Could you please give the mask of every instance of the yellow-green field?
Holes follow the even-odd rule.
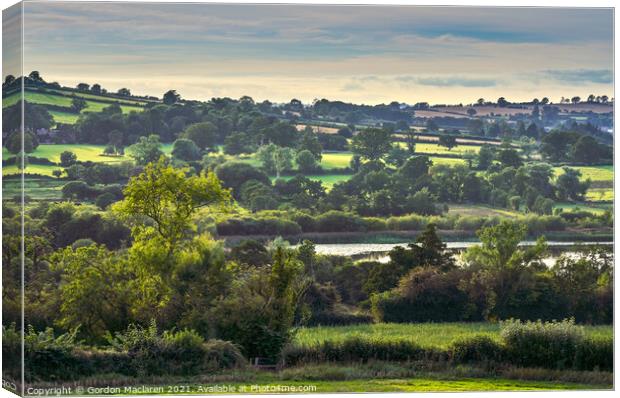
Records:
[[[590,188],[587,192],[585,196],[588,201],[614,201],[614,192],[613,188]]]
[[[467,145],[458,145],[449,150],[445,147],[441,146],[437,144],[427,143],[416,143],[415,149],[416,153],[424,153],[445,154],[462,155],[468,153],[477,154],[479,151],[481,146]],[[402,142],[397,143],[402,147],[406,149],[406,143]]]
[[[353,156],[352,152],[337,152],[335,153],[323,153],[322,156],[321,165],[324,169],[343,168],[348,167]]]
[[[562,209],[562,211],[567,212],[583,211],[587,211],[594,214],[603,214],[607,209],[612,209],[612,205],[599,204],[601,205],[593,204],[579,204],[563,202],[559,202],[554,205],[554,209]]]
[[[323,186],[329,191],[333,186],[335,184],[342,181],[345,181],[351,178],[351,175],[329,174],[325,175],[307,175],[306,177],[312,180],[321,181]],[[288,180],[294,177],[292,176],[282,176],[281,179]],[[275,177],[271,177],[272,181],[274,181],[277,179]]]
[[[605,166],[570,166],[570,168],[575,169],[581,172],[583,179],[589,179],[593,182],[599,182],[608,181],[613,182],[614,170],[612,165],[607,165]],[[556,167],[553,169],[556,177],[564,173],[563,167]]]
[[[148,103],[148,101],[139,99],[129,98],[124,99],[113,97],[88,93],[86,92],[78,92],[62,90],[50,90],[48,91],[56,92],[62,94],[69,94],[69,95],[73,94],[77,96],[81,97],[85,99],[91,99],[96,101],[102,99],[114,101],[119,101],[119,103],[129,105],[137,105],[142,106]]]
[[[53,118],[56,123],[71,124],[75,124],[77,121],[80,115],[71,113],[58,111],[52,111],[54,110],[48,112],[53,116]]]
[[[525,380],[497,377],[458,377],[440,374],[407,376],[392,364],[382,364],[378,363],[374,366],[384,366],[385,370],[368,371],[358,370],[353,366],[321,365],[317,371],[308,366],[298,369],[290,369],[279,373],[265,372],[251,376],[245,381],[232,381],[228,379],[215,383],[199,383],[186,386],[187,391],[174,392],[174,395],[182,395],[231,394],[230,390],[235,394],[281,394],[354,393],[439,392],[544,391],[575,390],[612,390],[613,383],[581,383],[558,381]],[[170,394],[165,386],[157,385],[150,388],[161,388],[160,392],[155,390],[153,394]],[[366,378],[355,377],[359,374],[370,373]],[[305,377],[304,372],[312,373],[309,377]],[[221,392],[224,385],[229,391]]]
[[[493,208],[488,206],[480,205],[470,205],[452,204],[448,204],[449,208],[448,214],[458,214],[462,216],[470,216],[485,217],[489,216],[512,217],[518,217],[521,213],[516,211],[505,209],[497,208]]]
[[[72,98],[63,96],[46,93],[32,92],[27,91],[25,94],[25,100],[32,103],[44,105],[53,105],[69,107],[72,102]],[[86,101],[86,108],[82,109],[82,113],[87,112],[100,112],[111,104],[90,99]],[[3,107],[9,106],[17,103],[20,99],[20,93],[16,93],[4,98],[3,99]],[[121,108],[124,113],[128,113],[131,111],[141,111],[144,109],[139,106],[122,104]],[[70,122],[78,119],[69,118],[67,113],[61,112],[55,112],[62,120],[53,119],[57,122]]]
[[[30,164],[25,168],[24,173],[36,174],[53,177],[53,170],[62,170],[61,166],[44,165]],[[20,170],[14,165],[10,165],[2,168],[2,172],[3,176],[20,174]]]

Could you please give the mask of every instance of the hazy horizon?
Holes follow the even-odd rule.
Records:
[[[357,103],[373,104],[390,102],[471,103],[481,97],[492,101],[502,96],[516,103],[546,96],[555,103],[563,96],[613,95],[613,14],[611,9],[372,6],[260,5],[130,3],[54,3],[26,2],[24,6],[24,73],[37,69],[46,80],[74,87],[78,82],[98,83],[112,92],[127,86],[134,94],[161,96],[167,89],[176,89],[184,98],[200,100],[248,95],[259,101],[287,102],[296,97],[306,103],[322,98]]]

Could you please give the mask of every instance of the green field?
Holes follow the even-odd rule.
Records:
[[[329,174],[325,175],[306,175],[306,177],[312,180],[316,180],[321,181],[323,186],[328,190],[332,188],[334,184],[339,183],[337,182],[345,181],[351,178],[351,175],[333,174]],[[288,180],[294,177],[292,176],[282,176],[281,179]],[[272,181],[274,181],[277,179],[275,177],[271,177]]]
[[[75,124],[80,116],[77,114],[72,113],[57,111],[52,111],[54,110],[48,112],[53,116],[53,118],[56,123],[71,124]]]
[[[475,145],[458,145],[449,150],[446,147],[431,143],[416,143],[415,150],[416,153],[424,153],[443,154],[462,155],[468,153],[477,154],[479,151],[481,146]],[[403,142],[399,142],[399,145],[404,148],[408,146]]]
[[[606,210],[613,209],[612,205],[598,204],[593,204],[589,203],[585,204],[582,203],[580,204],[564,202],[559,202],[554,205],[554,209],[560,208],[564,211],[588,211],[595,214],[603,214]]]
[[[614,172],[613,165],[607,165],[603,166],[568,166],[571,168],[580,171],[584,180],[589,178],[593,182],[602,182],[606,181],[613,182]],[[564,172],[562,167],[556,167],[553,169],[556,177],[560,175]]]
[[[204,384],[190,384],[188,394],[218,394],[217,389],[224,386],[235,389],[233,393],[240,394],[269,394],[286,393],[290,394],[307,393],[354,393],[373,392],[377,393],[396,392],[441,392],[518,391],[547,391],[570,390],[609,390],[613,388],[613,384],[592,384],[551,381],[533,381],[502,378],[459,378],[441,377],[387,378],[375,377],[367,379],[346,379],[347,368],[339,367],[332,370],[331,374],[340,374],[345,380],[302,379],[284,379],[266,373],[247,382],[227,382]],[[186,392],[176,392],[174,394],[183,394]],[[161,387],[165,390],[161,393],[166,393],[165,387]]]
[[[123,99],[110,96],[93,94],[79,91],[79,92],[74,91],[62,90],[48,90],[62,94],[69,95],[75,95],[81,97],[85,99],[100,100],[117,101],[121,104],[130,105],[137,105],[142,106],[150,102],[149,101],[138,99],[129,98]]]
[[[26,196],[38,200],[58,200],[62,198],[62,188],[67,181],[52,179],[28,179],[24,181],[24,192]],[[21,193],[21,181],[18,179],[4,179],[2,188],[3,192],[4,200],[10,200]]]
[[[62,170],[61,166],[43,165],[31,164],[26,167],[24,171],[25,173],[36,174],[53,177],[52,170]],[[20,174],[20,170],[14,165],[11,165],[3,167],[2,172],[3,176]]]
[[[25,100],[32,103],[44,105],[54,105],[67,107],[71,106],[72,98],[54,94],[26,91],[25,96]],[[86,99],[87,106],[80,112],[100,112],[111,104],[90,99]],[[53,115],[56,122],[73,123],[77,120],[77,115],[70,117],[71,113],[59,112],[54,111]],[[3,107],[9,106],[18,102],[21,97],[21,93],[15,93],[11,95],[3,98]],[[142,111],[143,108],[139,106],[125,104],[121,104],[122,113],[128,113],[131,111]],[[55,119],[57,115],[60,119]],[[82,95],[75,95],[79,97]]]
[[[587,200],[592,201],[614,201],[614,188],[590,188],[587,192],[585,196]]]
[[[429,323],[407,324],[379,323],[381,324],[365,324],[349,326],[300,328],[295,336],[294,343],[303,346],[311,346],[324,341],[341,341],[356,336],[364,338],[381,340],[412,341],[423,347],[447,348],[455,340],[476,335],[486,335],[495,339],[499,339],[500,326],[496,323]],[[585,326],[587,334],[593,337],[613,337],[613,327],[608,326]]]
[[[322,156],[321,165],[324,169],[343,168],[348,167],[353,156],[352,152],[337,152],[331,153],[323,153]]]

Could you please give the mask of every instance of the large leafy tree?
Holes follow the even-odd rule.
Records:
[[[274,144],[270,144],[260,148],[257,153],[257,157],[261,162],[266,171],[270,173],[275,174],[278,179],[281,173],[286,170],[290,170],[292,168],[292,164],[294,157],[294,152],[291,148],[285,147],[280,147]]]
[[[368,160],[373,161],[381,159],[391,148],[391,135],[389,131],[385,129],[369,128],[358,132],[353,138],[351,144],[351,148],[353,152]]]
[[[202,150],[213,149],[216,143],[217,135],[218,130],[216,125],[210,122],[203,122],[190,125],[182,134],[181,137],[191,140]]]
[[[540,238],[533,247],[525,249],[520,248],[519,243],[526,237],[526,227],[522,224],[505,220],[496,225],[483,228],[477,232],[482,245],[476,245],[468,249],[464,255],[469,264],[474,266],[496,270],[523,267],[531,264],[537,261],[546,249],[546,244],[544,238]]]
[[[132,225],[132,234],[135,240],[134,247],[139,247],[139,241],[146,247],[160,246],[163,257],[154,258],[152,263],[167,267],[172,255],[179,246],[189,238],[191,231],[195,230],[195,225],[190,222],[193,215],[201,208],[214,205],[222,206],[228,204],[230,197],[229,191],[222,187],[218,178],[211,172],[199,175],[187,176],[188,169],[176,169],[166,164],[163,158],[156,163],[148,164],[140,175],[132,178],[123,192],[126,198],[115,206],[115,211]]]
[[[148,163],[155,162],[164,155],[160,148],[161,148],[161,144],[157,135],[151,135],[147,137],[140,137],[138,141],[133,145],[129,147],[131,157],[134,158],[138,165],[147,165]]]
[[[136,297],[136,291],[133,286],[136,276],[130,269],[125,257],[118,256],[109,251],[102,245],[91,245],[75,249],[68,247],[57,252],[51,257],[51,262],[54,266],[53,270],[61,272],[63,282],[60,286],[61,305],[60,310],[60,326],[67,328],[81,327],[84,335],[92,339],[101,338],[105,333],[123,330],[132,318],[130,308]]]

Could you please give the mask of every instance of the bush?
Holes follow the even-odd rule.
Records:
[[[409,215],[397,217],[392,217],[388,218],[387,222],[387,226],[389,230],[399,230],[403,231],[410,230],[421,230],[425,227],[428,222],[428,218],[420,215],[414,214]]]
[[[613,342],[613,338],[587,338],[578,345],[575,356],[574,368],[581,370],[594,370],[613,371],[614,346]]]
[[[468,216],[464,216],[457,219],[455,223],[455,229],[459,230],[470,231],[476,231],[483,227],[486,219],[484,217]]]
[[[155,323],[152,323],[148,328],[132,325],[125,332],[117,334],[110,342],[118,351],[127,353],[129,364],[126,368],[130,375],[135,376],[166,375],[195,375],[224,368],[240,367],[244,364],[245,360],[237,347],[231,343],[215,340],[207,342],[193,330],[184,330],[176,332],[168,331],[159,336]]]
[[[314,217],[310,215],[303,213],[296,213],[291,217],[293,221],[299,225],[304,233],[313,232],[317,232],[317,223]]]
[[[387,228],[386,222],[382,219],[381,218],[369,217],[364,217],[363,220],[364,229],[367,231],[385,231]]]
[[[300,234],[302,230],[296,222],[276,217],[266,217],[262,218],[247,218],[229,219],[217,224],[217,233],[222,236],[237,235],[296,235]]]
[[[25,356],[24,360],[26,380],[63,380],[77,377],[88,374],[88,367],[74,355],[75,349],[79,347],[79,343],[76,341],[77,329],[65,334],[56,337],[52,329],[48,327],[45,331],[37,332],[30,325],[25,333],[24,340]],[[20,353],[16,363],[20,365],[21,349],[21,345],[19,341]],[[10,338],[11,344],[15,343],[14,338]],[[9,352],[14,351],[12,348]]]
[[[504,351],[502,346],[491,338],[483,335],[455,341],[450,348],[451,357],[454,362],[459,363],[486,362],[497,362],[501,361],[504,355]]]
[[[317,217],[317,226],[318,232],[361,232],[365,230],[364,222],[360,217],[355,214],[332,210]]]
[[[305,326],[342,326],[360,324],[368,324],[373,322],[373,317],[368,314],[349,313],[333,311],[322,311],[314,314],[306,321]]]
[[[204,364],[204,369],[208,372],[226,369],[238,368],[242,367],[247,363],[238,346],[230,342],[221,340],[214,339],[206,342],[204,346],[205,351]]]
[[[467,320],[476,320],[480,318],[480,314],[469,303],[467,293],[462,291],[459,286],[463,277],[462,271],[458,270],[445,273],[441,273],[435,270],[426,268],[415,268],[400,280],[399,287],[388,292],[373,295],[371,299],[373,315],[377,321],[402,323],[417,322],[453,322]]]
[[[110,193],[109,191],[98,196],[97,197],[95,201],[96,206],[103,210],[109,206],[111,204],[117,201],[117,199],[114,194]]]
[[[313,346],[297,346],[289,345],[283,350],[282,360],[285,365],[297,365],[307,363],[342,362],[365,362],[377,360],[384,361],[410,361],[442,357],[442,353],[429,349],[425,349],[410,341],[398,340],[382,340],[361,338],[356,336],[339,342],[325,341]]]
[[[507,355],[511,363],[521,366],[532,367],[539,367],[563,369],[573,368],[578,347],[583,344],[585,337],[583,327],[575,325],[574,320],[565,320],[561,322],[522,322],[518,320],[510,320],[501,323],[501,337],[506,347]]]
[[[566,227],[566,221],[562,217],[558,216],[552,216],[548,215],[544,216],[528,215],[522,221],[527,227],[527,231],[529,235],[536,235],[544,232],[551,231],[563,231]]]

